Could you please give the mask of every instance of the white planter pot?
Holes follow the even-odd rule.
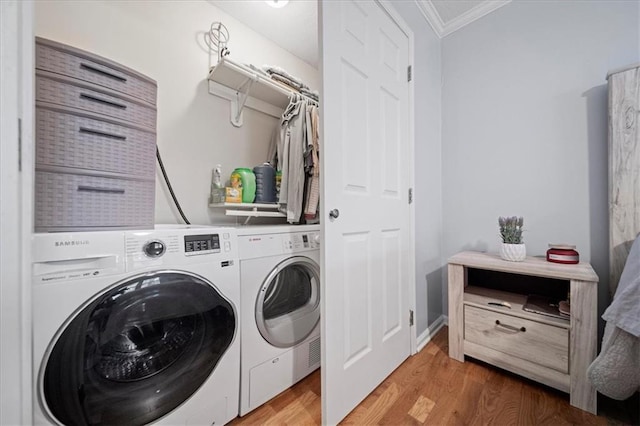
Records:
[[[525,260],[526,256],[526,248],[525,244],[510,244],[502,243],[500,250],[500,255],[502,259],[510,261],[521,261]]]

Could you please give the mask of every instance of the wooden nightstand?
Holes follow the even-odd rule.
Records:
[[[588,263],[569,265],[549,263],[544,258],[528,257],[522,262],[503,261],[498,255],[476,252],[461,252],[450,258],[448,268],[449,356],[463,363],[466,355],[569,393],[571,405],[596,414],[596,392],[588,380],[586,370],[596,356],[597,344],[597,285],[599,278]],[[570,291],[571,307],[571,319],[561,319],[529,312],[522,310],[528,294],[565,294]],[[507,302],[504,306],[487,303],[500,301]]]

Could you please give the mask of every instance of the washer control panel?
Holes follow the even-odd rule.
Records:
[[[167,265],[185,265],[206,262],[230,261],[238,256],[235,231],[221,228],[208,228],[204,227],[192,229],[178,229],[133,231],[125,232],[126,262],[128,270],[152,266]]]
[[[184,235],[184,250],[186,256],[213,253],[220,253],[221,249],[220,242],[220,234],[204,234],[202,235]]]

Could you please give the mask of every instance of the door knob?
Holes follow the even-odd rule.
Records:
[[[339,213],[340,214],[338,209],[334,209],[329,212],[329,214],[330,218],[335,219],[337,219],[339,217]]]

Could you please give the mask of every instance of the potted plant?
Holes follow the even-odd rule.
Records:
[[[510,261],[523,261],[526,257],[526,247],[522,240],[523,224],[523,217],[511,216],[513,217],[499,217],[498,221],[499,225],[500,233],[503,242],[500,251],[500,256],[504,259]]]

